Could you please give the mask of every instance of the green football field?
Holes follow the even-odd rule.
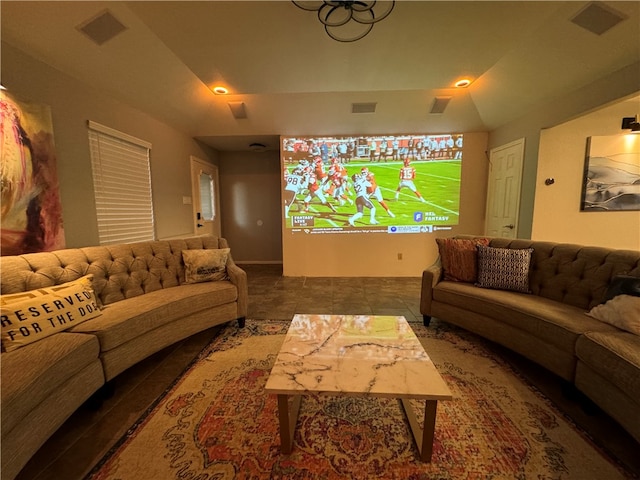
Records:
[[[427,203],[423,203],[409,188],[402,188],[397,201],[395,195],[399,180],[399,172],[403,162],[374,162],[353,160],[345,165],[350,176],[360,172],[362,167],[366,167],[375,174],[376,181],[381,189],[384,200],[395,217],[389,216],[385,210],[375,199],[371,198],[376,210],[376,219],[380,226],[429,225],[453,225],[458,224],[461,168],[461,160],[448,160],[414,161],[410,163],[416,170],[415,186]],[[292,217],[300,215],[313,216],[312,227],[349,227],[348,220],[356,211],[355,205],[340,206],[337,200],[325,193],[326,198],[336,209],[338,213],[331,212],[329,208],[321,204],[319,199],[313,197],[307,212],[300,211],[304,206],[303,200],[307,192],[297,196],[296,202],[289,211],[290,218],[286,219],[287,229],[292,227]],[[369,210],[365,208],[363,217],[355,222],[355,226],[368,227],[370,218]],[[351,200],[356,200],[351,186],[349,192]]]

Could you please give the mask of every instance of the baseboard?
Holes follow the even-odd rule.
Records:
[[[280,260],[241,260],[241,261],[234,259],[234,262],[239,265],[245,264],[249,264],[274,265],[281,265],[284,263]]]

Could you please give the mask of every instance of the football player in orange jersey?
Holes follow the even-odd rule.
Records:
[[[405,158],[403,167],[400,168],[399,177],[400,180],[395,194],[395,200],[398,200],[400,192],[405,187],[410,189],[422,203],[427,203],[415,186],[414,181],[416,174],[415,168],[411,166],[409,158]]]
[[[316,157],[314,161],[314,172],[317,180],[322,190],[326,192],[328,188],[329,178],[328,174],[325,170],[325,166],[321,157]]]
[[[331,183],[331,185],[329,189],[332,193],[333,198],[339,201],[341,206],[348,202],[351,206],[354,202],[347,196],[348,185],[347,181],[348,175],[344,166],[337,163],[330,168],[329,172]]]
[[[384,200],[380,188],[377,184],[374,173],[369,171],[368,167],[362,167],[361,172],[369,183],[370,184],[367,188],[367,192],[369,196],[375,198],[382,207],[383,207],[390,217],[394,218],[395,216],[391,211]]]

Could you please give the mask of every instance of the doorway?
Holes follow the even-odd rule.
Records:
[[[516,238],[518,233],[519,214],[525,138],[523,138],[511,143],[492,149],[489,156],[490,168],[488,183],[488,191],[486,213],[485,235],[492,237]]]
[[[207,234],[221,237],[221,224],[219,202],[219,180],[218,167],[191,155],[190,160],[191,174],[194,235],[203,235]]]

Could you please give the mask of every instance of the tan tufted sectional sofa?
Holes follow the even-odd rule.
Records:
[[[640,336],[619,329],[590,317],[586,313],[601,302],[613,277],[617,275],[640,276],[640,252],[527,240],[492,238],[489,245],[493,247],[519,249],[534,248],[528,277],[532,294],[482,288],[467,283],[443,280],[443,271],[439,260],[423,272],[420,310],[428,326],[431,316],[459,326],[508,348],[539,364],[574,385],[627,430],[640,443]],[[455,238],[478,238],[473,236],[461,235]]]
[[[227,240],[212,236],[204,236],[184,239],[70,249],[0,258],[1,288],[2,295],[62,284],[89,274],[94,274],[93,287],[103,307],[101,315],[64,331],[1,355],[1,432],[2,476],[4,480],[13,479],[29,459],[76,409],[107,382],[129,367],[152,354],[195,333],[228,321],[237,320],[242,328],[247,311],[248,299],[246,273],[229,258],[226,265],[228,280],[190,284],[185,284],[185,271],[181,250],[228,248]]]

